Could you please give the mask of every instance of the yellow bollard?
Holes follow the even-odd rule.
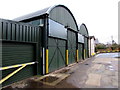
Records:
[[[78,54],[78,48],[76,51],[76,57],[77,61],[76,59],[77,63],[79,61]]]
[[[68,65],[68,50],[66,50],[66,65]]]
[[[48,65],[48,49],[46,49],[46,74],[50,72],[49,71],[48,68],[49,70]]]
[[[86,50],[84,48],[84,60],[86,56]]]

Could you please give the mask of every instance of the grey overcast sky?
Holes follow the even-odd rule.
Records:
[[[118,1],[120,0],[0,0],[0,18],[6,19],[10,19],[11,20],[17,17],[34,12],[38,10],[40,10],[53,5],[60,4],[67,6],[73,14],[76,20],[78,25],[82,24],[80,23],[85,23],[88,29],[89,35],[94,35],[97,39],[98,37],[99,42],[104,43],[111,42],[111,36],[113,36],[113,40],[114,38],[115,42],[118,42]]]

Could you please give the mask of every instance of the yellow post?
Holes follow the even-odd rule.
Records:
[[[68,65],[68,50],[66,50],[66,65]]]
[[[46,49],[46,74],[49,73],[48,66],[48,49]]]
[[[78,56],[78,48],[76,51],[76,57],[77,61],[76,59],[77,63],[79,59]]]
[[[86,50],[84,48],[84,60],[86,56]]]

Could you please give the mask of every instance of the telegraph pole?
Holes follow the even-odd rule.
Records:
[[[114,43],[113,36],[111,36],[111,44],[113,44]]]

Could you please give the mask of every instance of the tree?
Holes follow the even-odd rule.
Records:
[[[111,45],[111,49],[114,50],[116,50],[118,48],[118,44],[115,43]]]
[[[106,49],[107,48],[106,45],[99,43],[101,44],[97,44],[95,48],[96,52],[97,51],[100,49]]]

